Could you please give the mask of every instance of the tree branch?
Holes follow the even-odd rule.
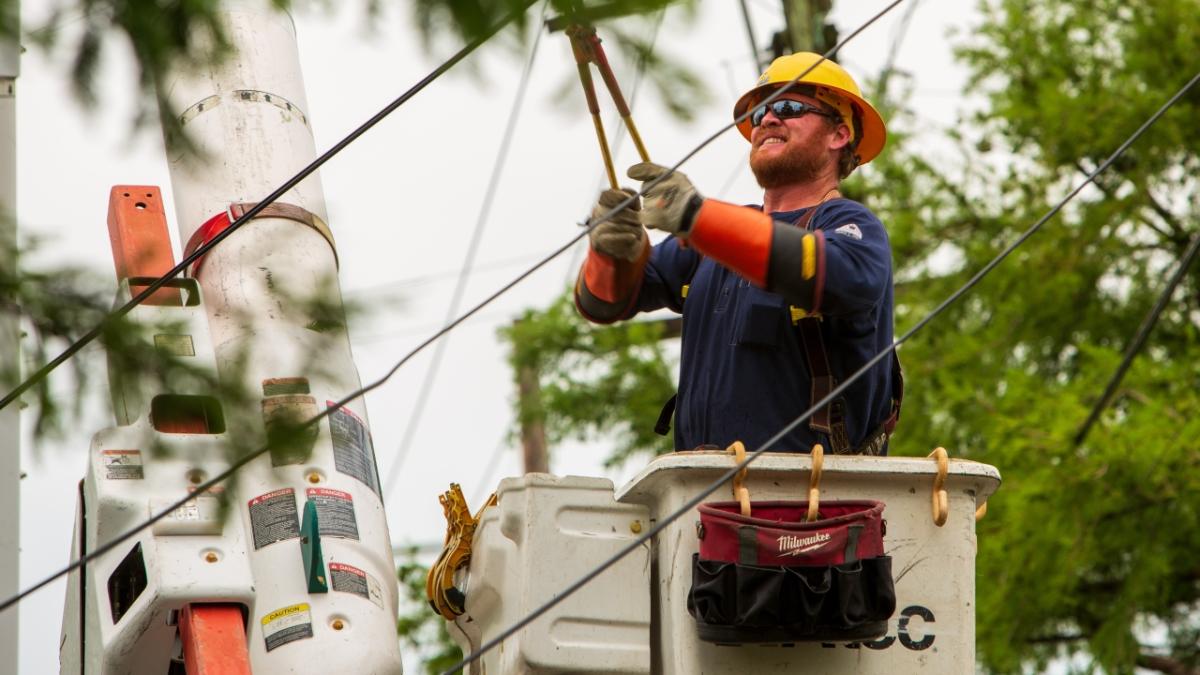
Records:
[[[1090,636],[1083,634],[1050,634],[1052,635],[1039,636],[1030,638],[1026,641],[1031,644],[1053,644],[1067,642],[1074,642],[1088,639]]]
[[[1138,216],[1137,219],[1165,239],[1171,241],[1176,241],[1178,232],[1168,220],[1168,226],[1172,226],[1172,233],[1162,229],[1156,224],[1143,216]],[[1099,176],[1092,183],[1102,191],[1108,200],[1116,200],[1115,189]],[[1091,174],[1080,160],[1075,160],[1074,165],[1078,171],[1086,176]],[[1155,207],[1162,208],[1147,191],[1143,191],[1150,203],[1152,209]],[[1171,213],[1167,212],[1164,221],[1171,217]]]
[[[1176,659],[1164,656],[1143,653],[1138,655],[1136,663],[1139,667],[1157,671],[1169,675],[1200,675],[1200,670],[1192,667]]]

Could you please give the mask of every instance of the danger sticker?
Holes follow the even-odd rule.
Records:
[[[352,495],[341,491],[325,488],[310,488],[306,490],[306,497],[316,504],[319,527],[319,533],[323,536],[330,536],[358,540],[359,538]]]
[[[299,640],[313,637],[310,607],[308,603],[300,603],[277,610],[263,617],[261,621],[266,650],[269,652],[280,646]]]
[[[369,600],[381,608],[383,607],[383,598],[382,589],[378,581],[363,570],[346,564],[330,562],[329,567],[333,591],[344,592],[354,594]]]
[[[122,449],[118,450],[101,450],[101,458],[105,471],[105,475],[108,480],[143,480],[144,476],[142,458],[140,450],[132,449]]]
[[[285,488],[257,496],[248,503],[255,549],[280,541],[299,537],[299,526],[297,510],[293,488]]]
[[[378,472],[372,443],[365,424],[358,416],[343,406],[333,411],[329,417],[336,469],[366,484],[378,495],[380,492]],[[335,408],[337,403],[327,400],[327,408]]]

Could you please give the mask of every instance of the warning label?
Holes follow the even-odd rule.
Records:
[[[140,480],[144,478],[142,459],[140,451],[135,449],[121,449],[117,450],[101,450],[101,457],[107,480]]]
[[[199,505],[194,500],[185,503],[176,509],[172,513],[171,517],[180,521],[199,521],[201,517]]]
[[[330,562],[329,567],[333,591],[350,593],[368,599],[381,608],[383,607],[383,601],[382,588],[376,579],[362,570],[346,564]]]
[[[357,528],[354,506],[351,494],[336,490],[324,488],[310,488],[306,490],[306,497],[316,504],[319,527],[319,533],[324,536],[331,536],[358,540],[359,536]]]
[[[354,477],[365,484],[378,494],[380,493],[379,480],[372,443],[364,422],[347,408],[343,407],[329,414],[329,419],[336,467],[338,471]],[[337,403],[327,400],[327,408],[334,408]]]
[[[269,652],[278,647],[294,641],[313,637],[310,607],[308,603],[301,603],[277,610],[263,617],[261,621],[266,649]]]
[[[299,537],[299,523],[293,488],[285,488],[258,496],[248,502],[255,549],[280,541]]]

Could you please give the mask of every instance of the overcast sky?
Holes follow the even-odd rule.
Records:
[[[320,173],[337,243],[343,293],[378,308],[370,322],[351,329],[354,352],[363,381],[374,380],[442,323],[506,121],[525,56],[491,45],[472,57],[478,76],[453,71],[330,162]],[[135,76],[125,46],[113,41],[97,80],[101,106],[85,112],[69,93],[69,51],[27,51],[18,85],[18,213],[22,235],[44,237],[43,262],[87,264],[114,287],[106,221],[109,188],[122,182],[162,187],[173,238],[178,239],[167,166],[158,129],[131,130]],[[386,500],[393,542],[440,542],[445,523],[436,496],[454,480],[474,499],[520,469],[519,451],[506,441],[512,422],[513,385],[496,329],[528,306],[543,306],[564,289],[579,258],[564,255],[454,332],[396,489]],[[543,39],[510,159],[485,230],[465,308],[577,233],[575,223],[587,214],[601,180],[601,167],[596,143],[576,85],[563,102],[555,97],[574,70],[566,39],[558,33]],[[428,53],[412,31],[406,9],[386,12],[370,25],[359,11],[300,13],[295,19],[315,145],[320,153],[423,76],[454,49],[447,40]],[[634,114],[653,159],[671,164],[728,120],[733,102],[757,78],[737,3],[708,1],[693,25],[668,12],[656,45],[706,78],[712,101],[697,104],[697,121],[687,124],[667,117],[655,95],[639,96]],[[954,123],[964,72],[952,63],[948,30],[978,21],[969,3],[950,0],[910,0],[842,51],[842,62],[856,76],[874,75],[887,59],[908,5],[917,4],[906,37],[898,46],[896,66],[912,75],[919,130],[934,148],[942,129]],[[22,501],[22,589],[68,562],[75,496],[92,433],[113,423],[106,401],[97,401],[93,413],[63,442],[24,443]],[[430,360],[428,352],[405,367],[384,387],[367,398],[381,474],[390,471]],[[761,194],[744,166],[747,144],[730,131],[683,168],[703,194],[739,202],[757,202]],[[65,583],[42,590],[21,604],[22,673],[55,673]],[[555,447],[551,467],[558,474],[602,475],[606,445],[600,442]],[[887,3],[874,0],[837,3],[834,20],[844,35]],[[778,0],[749,2],[760,43],[783,24]],[[23,2],[26,28],[46,15],[48,2]],[[626,143],[617,155],[621,168],[637,160]],[[611,475],[619,483],[642,466],[637,462]],[[497,472],[483,475],[498,446],[501,453]],[[629,88],[634,74],[618,62],[618,76]],[[91,348],[82,355],[98,364],[102,354]]]

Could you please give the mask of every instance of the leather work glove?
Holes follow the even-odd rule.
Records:
[[[592,248],[601,253],[630,262],[635,262],[641,254],[646,234],[640,222],[638,214],[640,207],[639,200],[635,199],[630,205],[615,214],[607,220],[596,225],[588,234]],[[609,189],[602,192],[592,212],[593,219],[605,214],[636,193],[632,190],[625,189],[621,190]]]
[[[680,236],[685,236],[693,223],[703,199],[686,176],[677,170],[657,184],[645,191],[643,195],[643,208],[641,212],[641,222],[645,227],[664,231]],[[630,178],[646,182],[652,181],[668,172],[668,168],[649,162],[641,162],[630,167],[627,174]]]

